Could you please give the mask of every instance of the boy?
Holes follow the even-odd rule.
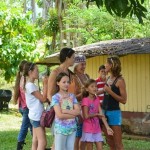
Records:
[[[99,72],[99,77],[96,79],[98,91],[103,89],[104,85],[105,85],[106,77],[105,66],[103,65],[102,64],[99,68],[98,74]],[[98,95],[100,102],[101,105],[104,97],[104,94],[99,94],[101,95]]]

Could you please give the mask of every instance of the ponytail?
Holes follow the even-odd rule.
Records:
[[[18,104],[17,103],[19,97],[20,91],[20,80],[22,76],[22,73],[24,69],[24,67],[27,62],[28,61],[24,60],[20,63],[19,68],[19,70],[16,76],[15,86],[14,87],[14,91],[13,100],[14,104]]]
[[[21,80],[20,70],[17,74],[15,84],[14,90],[13,101],[14,104],[17,104],[17,100],[18,100],[20,92],[20,88],[19,90],[20,86],[20,78]]]

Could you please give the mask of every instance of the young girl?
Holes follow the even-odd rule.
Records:
[[[15,105],[17,102],[18,104],[20,114],[21,112],[22,118],[22,122],[20,130],[18,136],[17,150],[22,150],[25,143],[25,139],[28,132],[28,129],[29,127],[32,135],[32,126],[29,119],[28,115],[29,111],[26,104],[25,94],[24,87],[24,81],[23,72],[25,65],[27,62],[28,61],[25,60],[21,61],[21,62],[19,66],[19,70],[17,74],[16,79],[14,90],[14,97],[13,97]]]
[[[85,142],[86,144],[87,150],[93,150],[93,143],[96,143],[97,150],[102,150],[102,143],[103,139],[102,137],[101,130],[99,122],[99,118],[102,118],[102,120],[107,130],[107,132],[109,135],[113,135],[113,131],[112,130],[108,125],[105,118],[102,114],[102,111],[100,105],[99,98],[96,96],[95,96],[97,92],[97,85],[95,80],[91,79],[90,79],[86,82],[85,87],[85,91],[83,91],[83,97],[81,107],[82,105],[82,111],[84,120],[83,123],[83,129],[81,141]]]
[[[58,90],[58,92],[53,96],[52,97],[52,101],[51,106],[53,106],[55,111],[55,123],[54,127],[55,135],[55,150],[72,150],[74,149],[74,145],[76,130],[77,129],[76,124],[75,117],[80,114],[80,110],[77,100],[73,94],[69,93],[68,92],[69,85],[70,83],[69,76],[65,73],[60,73],[56,78],[56,82]]]
[[[26,90],[25,94],[26,98],[27,106],[29,110],[29,116],[28,114],[31,123],[33,127],[33,133],[32,146],[32,150],[45,150],[46,145],[46,141],[45,130],[40,125],[40,120],[43,110],[44,110],[43,103],[44,102],[47,100],[47,78],[44,78],[43,83],[43,95],[40,93],[38,88],[34,83],[35,79],[38,79],[39,71],[38,73],[38,68],[36,65],[36,64],[29,62],[30,63],[26,63],[24,71],[24,76],[28,78],[25,78],[25,90]]]

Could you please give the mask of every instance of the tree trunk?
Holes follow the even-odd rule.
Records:
[[[55,3],[55,8],[57,9],[58,19],[59,24],[60,36],[60,50],[63,46],[63,42],[64,36],[62,32],[63,28],[62,15],[62,7],[63,3],[62,0],[56,0]]]
[[[26,0],[24,0],[23,5],[23,13],[26,13],[27,8],[26,4]]]
[[[55,52],[56,44],[56,33],[53,33],[52,40],[51,49],[53,54]]]
[[[36,13],[35,0],[31,0],[32,12],[32,21],[35,22],[36,18]]]

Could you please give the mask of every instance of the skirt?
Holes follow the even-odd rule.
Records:
[[[82,134],[81,141],[86,142],[102,142],[103,140],[102,134],[100,133],[90,133],[82,132]]]

